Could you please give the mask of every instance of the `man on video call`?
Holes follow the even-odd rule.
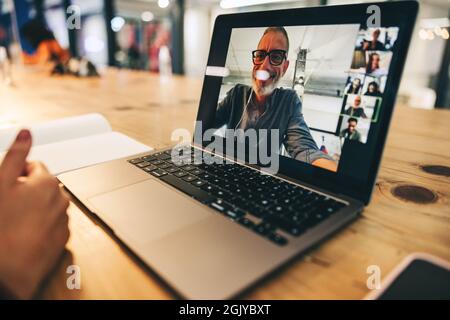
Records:
[[[282,27],[269,27],[265,31],[259,42],[257,50],[252,52],[253,65],[252,76],[252,87],[241,84],[236,84],[219,104],[216,114],[215,125],[218,128],[226,124],[228,129],[259,129],[279,129],[279,147],[283,144],[291,157],[329,170],[337,171],[337,164],[331,157],[320,151],[312,137],[301,112],[302,105],[298,96],[294,90],[277,87],[279,80],[284,76],[289,65],[288,57],[289,39],[286,30]]]

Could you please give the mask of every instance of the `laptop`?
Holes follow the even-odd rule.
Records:
[[[224,15],[216,18],[193,140],[165,149],[91,166],[62,174],[58,178],[73,195],[93,214],[99,217],[113,232],[116,237],[174,290],[179,297],[191,299],[223,299],[236,297],[281,266],[332,235],[356,219],[369,202],[376,177],[418,8],[417,2],[403,1],[353,5],[306,8]]]

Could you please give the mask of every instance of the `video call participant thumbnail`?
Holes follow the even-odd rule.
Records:
[[[337,171],[337,164],[331,157],[319,150],[310,133],[309,128],[305,121],[301,111],[302,105],[298,96],[294,90],[281,88],[276,88],[279,82],[286,72],[289,66],[288,56],[289,46],[289,39],[286,30],[282,27],[268,27],[260,39],[257,49],[252,52],[253,67],[252,72],[252,87],[241,84],[236,84],[219,104],[216,112],[215,127],[219,128],[226,124],[228,129],[254,129],[258,130],[263,129],[269,130],[276,129],[280,130],[278,146],[284,145],[287,151],[292,158],[330,170]]]
[[[373,81],[368,84],[367,90],[364,95],[368,96],[381,97],[382,95],[381,91],[380,91],[378,83],[374,81]]]
[[[384,44],[378,40],[380,36],[381,32],[380,29],[375,29],[372,34],[372,40],[365,40],[362,45],[363,50],[386,50],[385,45],[386,44]]]
[[[358,117],[366,119],[368,118],[364,111],[363,107],[361,105],[362,100],[360,96],[355,96],[353,103],[353,106],[351,106],[344,111],[344,114],[354,117]]]
[[[355,128],[357,128],[358,120],[355,118],[349,118],[347,121],[348,127],[340,132],[340,137],[343,138],[347,139],[361,142],[361,136],[360,132]]]
[[[369,54],[369,56],[368,61],[366,69],[366,74],[367,74],[374,77],[380,77],[385,76],[387,75],[387,71],[386,69],[381,67],[380,65],[381,59],[380,54],[376,52],[373,52]]]
[[[358,94],[362,86],[360,78],[354,78],[351,83],[350,83],[346,92],[348,94]]]

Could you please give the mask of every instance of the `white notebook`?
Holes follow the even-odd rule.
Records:
[[[33,146],[30,154],[29,159],[42,161],[49,169],[52,174],[57,175],[68,171],[116,159],[127,157],[136,154],[150,151],[153,149],[123,134],[117,132],[113,132],[109,123],[102,115],[94,113],[75,117],[66,118],[34,125],[26,126],[31,130],[33,138]],[[20,128],[12,128],[0,129],[0,160],[3,158],[6,151],[13,141]]]

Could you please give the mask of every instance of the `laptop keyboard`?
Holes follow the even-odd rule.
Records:
[[[297,237],[338,211],[346,205],[333,199],[310,190],[285,181],[270,175],[262,174],[258,171],[236,163],[216,163],[210,164],[203,158],[200,164],[194,163],[194,151],[192,147],[191,153],[175,160],[171,156],[171,149],[161,152],[130,160],[130,163],[214,209],[229,218],[280,246],[288,244],[288,239],[285,235]],[[206,153],[202,156],[212,158],[212,155]]]

